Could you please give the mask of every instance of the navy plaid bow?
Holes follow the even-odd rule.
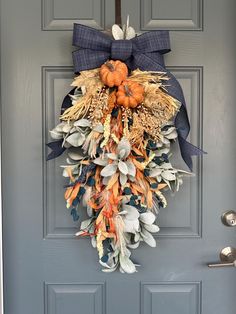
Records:
[[[186,141],[190,130],[190,126],[184,97],[181,86],[173,75],[165,67],[163,55],[171,50],[170,47],[169,32],[164,30],[160,31],[147,32],[130,40],[114,40],[102,32],[80,24],[74,24],[73,39],[73,45],[81,48],[73,52],[73,58],[75,73],[85,70],[97,68],[109,59],[116,59],[121,60],[126,63],[130,70],[134,70],[138,68],[145,71],[156,71],[165,72],[169,78],[167,90],[169,94],[178,100],[182,105],[175,119],[175,126],[177,130],[180,149],[182,157],[185,162],[192,171],[192,160],[191,156],[196,155],[200,155],[205,152]]]
[[[108,35],[89,27],[78,24],[74,24],[73,45],[81,48],[73,53],[73,57],[75,72],[78,73],[81,71],[100,67],[105,62],[109,59],[118,59],[124,61],[131,70],[143,67],[144,71],[148,68],[153,67],[153,63],[162,65],[162,70],[166,72],[164,68],[164,61],[163,54],[164,54],[170,51],[169,31],[158,31],[145,33],[130,40],[112,40]]]

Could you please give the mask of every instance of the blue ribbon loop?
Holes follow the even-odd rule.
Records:
[[[148,32],[129,40],[114,40],[107,35],[93,28],[79,24],[74,24],[73,39],[73,45],[80,48],[73,52],[73,58],[75,73],[85,70],[97,68],[109,59],[116,59],[124,61],[130,70],[134,70],[138,68],[144,71],[156,71],[165,72],[169,78],[167,89],[168,94],[177,99],[182,104],[175,118],[175,126],[177,130],[180,150],[183,159],[191,171],[193,166],[191,156],[196,155],[200,155],[204,153],[202,150],[191,144],[186,140],[190,131],[190,125],[187,112],[186,105],[182,89],[179,83],[173,75],[166,69],[163,55],[171,51],[170,46],[169,32],[165,30]]]

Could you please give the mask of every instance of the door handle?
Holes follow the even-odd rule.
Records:
[[[214,263],[208,264],[208,267],[213,268],[225,267],[229,267],[231,266],[236,267],[236,248],[232,247],[225,247],[225,248],[221,250],[219,257],[220,257],[220,262],[218,263]]]
[[[234,262],[230,263],[217,263],[213,264],[215,263],[211,264],[208,264],[208,267],[212,268],[223,267],[227,267],[231,266],[236,267],[236,259]]]

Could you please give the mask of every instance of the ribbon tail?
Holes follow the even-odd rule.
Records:
[[[53,159],[54,159],[60,156],[66,149],[66,148],[62,146],[63,140],[59,140],[57,141],[51,142],[45,145],[48,147],[52,150],[48,155],[47,157],[47,161]]]
[[[72,106],[72,101],[70,95],[74,95],[74,92],[76,88],[74,88],[64,97],[61,107],[61,115],[63,114],[65,110]]]
[[[177,130],[178,136],[179,144],[181,155],[186,164],[191,171],[193,170],[192,156],[199,156],[203,154],[206,154],[206,152],[190,143],[186,140],[189,134],[190,130],[190,125],[185,100],[182,89],[179,83],[173,75],[169,72],[170,80],[170,87],[168,88],[169,94],[175,98],[179,101],[180,101],[181,105],[180,109],[175,118],[175,126]]]
[[[181,155],[188,167],[192,172],[193,169],[192,156],[199,156],[203,154],[206,154],[206,152],[205,152],[199,148],[190,143],[185,139],[179,135],[178,138],[180,149]]]

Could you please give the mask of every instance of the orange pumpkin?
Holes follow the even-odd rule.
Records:
[[[125,63],[122,62],[118,60],[114,61],[115,60],[109,60],[101,66],[100,71],[100,77],[102,82],[109,87],[119,86],[127,77],[128,73],[128,69]]]
[[[126,108],[134,108],[144,100],[144,89],[142,85],[133,81],[125,80],[118,88],[118,90],[116,94],[117,98],[117,104],[120,105],[124,106]]]

